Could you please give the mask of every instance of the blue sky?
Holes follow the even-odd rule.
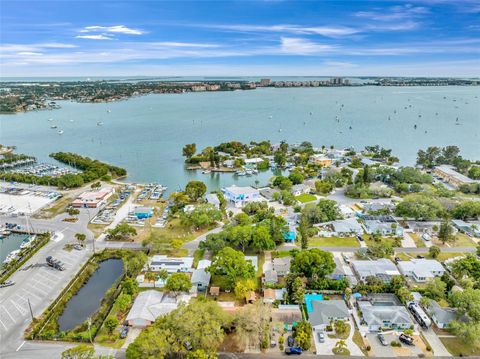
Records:
[[[480,76],[480,0],[431,0],[404,2],[390,1],[288,1],[275,0],[253,1],[77,1],[44,1],[2,0],[0,4],[1,36],[0,52],[2,76],[114,76],[154,75],[215,76],[333,75],[354,76],[358,75],[399,76]]]

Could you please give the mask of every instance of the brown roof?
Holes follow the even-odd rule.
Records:
[[[214,296],[218,296],[220,293],[220,287],[211,287],[210,290],[210,295]]]
[[[269,299],[275,300],[276,299],[275,290],[273,289],[265,289],[264,292],[264,298]]]

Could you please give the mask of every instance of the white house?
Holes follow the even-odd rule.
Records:
[[[409,277],[413,279],[417,282],[425,282],[432,279],[436,277],[440,277],[444,274],[445,270],[441,263],[436,260],[432,259],[412,259],[409,261],[401,261],[397,264],[400,271],[404,276]]]
[[[126,320],[131,327],[144,328],[152,324],[160,316],[168,314],[177,308],[180,302],[188,302],[190,300],[190,296],[185,294],[175,297],[165,292],[160,292],[156,290],[145,290],[147,291],[140,292],[136,298],[133,305],[128,314]]]
[[[302,184],[295,184],[297,185],[293,185],[291,189],[291,193],[295,196],[300,196],[298,195],[309,193],[311,189],[308,185]]]
[[[233,185],[233,186],[222,188],[222,191],[227,201],[232,204],[236,207],[242,207],[249,202],[256,201],[261,201],[262,199],[259,190],[249,186],[245,187],[240,187]]]
[[[190,272],[193,264],[193,257],[179,257],[181,258],[168,257],[165,255],[155,255],[150,257],[147,269],[151,271],[159,271],[163,269],[167,270],[168,273],[183,272]]]
[[[209,193],[211,194],[206,194],[205,197],[206,202],[215,206],[215,208],[219,209],[220,207],[220,201],[216,193]]]
[[[344,321],[348,321],[350,316],[349,311],[346,305],[344,300],[328,300],[323,301],[315,300],[311,302],[312,304],[313,311],[309,313],[309,321],[312,327],[316,331],[321,331],[325,330],[328,325],[333,321],[340,320]]]
[[[386,282],[390,281],[392,276],[401,275],[394,263],[388,259],[384,258],[375,260],[355,260],[351,262],[354,271],[360,280],[365,281],[367,277],[376,277],[381,279]]]

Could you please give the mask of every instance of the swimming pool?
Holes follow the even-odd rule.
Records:
[[[307,313],[311,313],[313,310],[312,301],[322,301],[323,299],[323,295],[321,294],[305,294],[304,296],[304,300],[306,305],[307,311]]]

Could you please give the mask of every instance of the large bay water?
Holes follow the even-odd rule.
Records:
[[[253,177],[236,177],[230,174],[205,174],[185,170],[181,153],[184,144],[195,142],[198,149],[231,140],[247,141],[268,139],[275,143],[285,140],[290,143],[310,141],[316,146],[326,145],[340,147],[353,146],[357,149],[376,144],[392,149],[405,165],[414,165],[417,150],[431,146],[458,145],[466,158],[480,158],[480,87],[368,87],[302,88],[266,88],[249,91],[215,92],[144,96],[112,103],[93,104],[62,101],[60,110],[31,112],[12,115],[0,115],[0,143],[17,146],[19,152],[35,155],[41,160],[49,162],[48,154],[55,151],[70,151],[86,155],[124,167],[129,171],[128,180],[134,182],[159,182],[169,187],[169,191],[176,190],[192,179],[203,179],[211,189],[232,184],[254,184],[256,179],[263,183],[273,174],[269,171]],[[63,136],[49,126],[53,124],[64,130]]]

